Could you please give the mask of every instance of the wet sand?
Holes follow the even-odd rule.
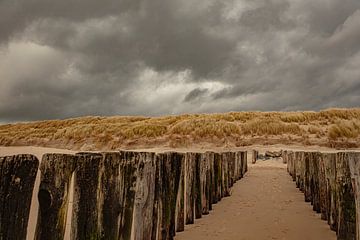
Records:
[[[249,164],[249,170],[245,177],[236,183],[233,188],[232,196],[224,199],[219,203],[214,205],[214,210],[208,215],[195,221],[195,224],[186,226],[185,231],[181,233],[177,233],[176,240],[213,240],[217,239],[228,240],[304,240],[336,240],[336,234],[330,230],[326,222],[320,219],[320,215],[312,211],[312,207],[309,203],[305,203],[303,194],[296,188],[294,183],[286,171],[286,165],[277,160],[269,160],[267,161],[259,161],[254,165]]]

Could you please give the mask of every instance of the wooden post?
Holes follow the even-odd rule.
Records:
[[[209,204],[209,198],[210,178],[210,168],[209,170],[210,162],[208,156],[206,153],[202,153],[204,154],[201,154],[200,173],[201,194],[201,195],[202,215],[206,215],[209,214],[210,207]]]
[[[336,158],[336,204],[338,213],[337,216],[338,217],[337,224],[337,235],[339,240],[356,239],[356,208],[354,192],[351,179],[351,174],[350,170],[348,153],[338,152]]]
[[[305,152],[304,155],[305,169],[304,184],[304,188],[305,202],[311,202],[312,200],[312,195],[310,183],[311,183],[310,169],[310,165],[311,153],[309,152]]]
[[[214,152],[213,152],[207,151],[209,152],[205,152],[205,154],[208,160],[208,170],[207,174],[208,190],[207,188],[208,202],[209,210],[212,210],[213,199],[214,193],[214,188],[215,190],[214,184],[215,180],[214,179]]]
[[[160,198],[157,201],[157,212],[154,216],[158,217],[159,224],[157,229],[158,233],[152,233],[157,235],[157,239],[162,240],[166,240],[171,239],[175,236],[176,228],[176,222],[180,222],[179,219],[179,210],[177,210],[178,202],[182,200],[179,197],[179,192],[181,195],[181,189],[180,185],[181,179],[181,171],[184,161],[184,154],[172,152],[168,152],[166,153],[160,153],[156,155],[157,161],[159,161],[160,173],[159,171],[160,176],[158,179],[158,184],[161,184],[161,192],[157,191],[159,195],[155,196]]]
[[[243,170],[243,174],[244,176],[247,171],[248,170],[247,165],[247,153],[245,150],[244,152],[240,152],[242,153],[243,165],[244,166]]]
[[[234,184],[237,179],[236,177],[235,168],[236,163],[235,163],[236,161],[235,152],[229,152],[228,158],[229,164],[228,162],[229,166],[229,187],[231,188]]]
[[[334,153],[326,153],[324,154],[323,154],[325,162],[325,174],[327,185],[326,189],[327,195],[327,200],[328,198],[327,205],[328,203],[327,210],[328,215],[327,217],[330,228],[335,231],[337,230],[337,222],[336,189],[336,154]]]
[[[214,156],[214,183],[215,195],[213,199],[214,200],[213,203],[216,203],[220,201],[222,197],[221,198],[222,186],[221,187],[222,180],[222,163],[221,154],[219,153],[215,153]]]
[[[355,200],[356,206],[355,204],[356,210],[356,240],[360,240],[360,153],[350,153],[348,154],[350,173],[351,171],[351,177]]]
[[[286,150],[282,151],[282,155],[283,163],[286,164],[288,163],[288,152],[289,151]]]
[[[17,155],[15,156],[0,157],[0,239],[9,240],[26,239],[27,228],[30,210],[31,201],[33,189],[38,168],[39,162],[35,156],[31,155]]]
[[[238,151],[237,153],[236,151],[236,157],[238,165],[238,179],[244,178],[243,177],[243,165],[242,152]]]
[[[99,178],[99,171],[102,158],[102,154],[88,153],[80,153],[75,155],[78,157],[75,171],[74,190],[73,212],[72,217],[71,239],[81,240],[82,239],[97,239],[101,238],[101,232],[98,225],[99,212],[97,194],[98,194]]]
[[[196,158],[199,158],[199,153],[190,153],[190,152],[185,154],[185,223],[188,224],[193,224],[194,222],[195,216],[195,212],[194,208],[195,204],[195,176]]]
[[[153,211],[155,195],[155,182],[156,164],[155,153],[147,152],[134,152],[135,161],[137,166],[134,205],[133,213],[132,230],[131,239],[142,240],[150,240],[152,232],[153,224]]]
[[[176,199],[176,208],[175,215],[176,219],[175,224],[176,232],[180,232],[184,231],[185,227],[185,211],[184,206],[185,186],[184,178],[185,176],[185,154],[181,153],[175,153],[175,158],[177,158],[178,164],[176,167],[176,170],[179,171],[179,184],[178,189],[173,189],[176,193],[177,198]]]
[[[327,210],[328,203],[327,190],[326,192],[327,186],[325,163],[324,154],[320,154],[319,159],[318,157],[319,165],[319,199],[320,203],[321,219],[323,220],[327,220],[328,214],[328,208]]]
[[[252,164],[255,164],[257,160],[258,156],[258,151],[257,150],[253,150],[252,153]]]
[[[226,197],[230,196],[229,179],[229,152],[225,152],[223,153],[222,154],[222,197]]]
[[[121,213],[122,205],[121,207],[123,192],[124,194],[124,185],[122,177],[122,171],[121,166],[123,166],[124,161],[121,157],[119,152],[104,152],[102,154],[103,160],[100,165],[98,198],[99,218],[99,228],[103,239],[119,239],[119,230],[120,226],[119,224],[121,217]]]
[[[194,197],[195,201],[195,218],[198,219],[202,217],[202,202],[201,175],[201,154],[200,154],[196,156],[195,163],[195,182],[194,180],[195,188],[195,193]]]
[[[318,152],[312,152],[310,155],[310,180],[311,196],[312,194],[311,201],[311,202],[313,206],[313,210],[319,213],[321,212],[320,205],[320,198],[319,179],[319,163],[321,154]]]
[[[69,200],[71,179],[77,159],[74,155],[64,154],[45,154],[42,159],[40,168],[41,174],[40,186],[38,194],[39,206],[38,219],[35,236],[35,239],[42,240],[52,239],[57,240],[63,240],[65,232],[66,223]]]

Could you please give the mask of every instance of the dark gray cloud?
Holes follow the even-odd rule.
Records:
[[[196,89],[194,89],[187,94],[184,99],[184,102],[189,102],[193,101],[198,100],[205,95],[208,91],[208,89],[194,88]]]
[[[359,107],[360,97],[360,5],[359,0],[322,0],[309,2],[305,1],[273,0],[268,1],[252,0],[229,1],[211,0],[166,1],[162,0],[88,0],[62,1],[28,0],[1,0],[0,8],[0,122],[71,117],[85,115],[137,114],[152,115],[192,112],[215,112],[245,110],[314,110],[330,107]]]

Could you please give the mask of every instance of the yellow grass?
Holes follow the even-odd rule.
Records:
[[[93,150],[100,149],[111,149],[131,147],[175,146],[180,147],[192,145],[200,145],[204,143],[216,146],[233,146],[246,145],[254,143],[263,144],[281,143],[288,144],[292,142],[306,144],[316,144],[336,147],[339,141],[342,147],[344,142],[356,147],[360,146],[360,108],[352,109],[330,109],[318,112],[234,112],[218,114],[187,114],[175,116],[150,117],[132,116],[97,117],[93,116],[62,120],[41,121],[35,122],[0,125],[0,145],[31,145]]]

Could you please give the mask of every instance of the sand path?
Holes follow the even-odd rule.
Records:
[[[254,165],[249,165],[249,171],[246,177],[236,183],[233,188],[232,196],[224,199],[219,203],[214,205],[214,210],[208,215],[195,221],[195,224],[186,226],[185,231],[181,233],[177,233],[176,240],[203,240],[221,239],[226,240],[269,240],[273,239],[288,240],[336,240],[336,234],[330,230],[326,222],[321,220],[319,215],[312,211],[310,204],[304,202],[304,197],[295,186],[290,177],[286,171],[286,165],[277,160],[271,160],[267,161],[259,161]]]

